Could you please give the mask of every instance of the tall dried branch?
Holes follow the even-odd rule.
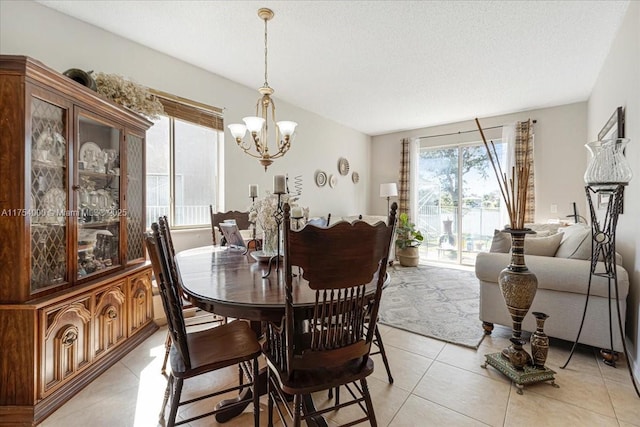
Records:
[[[512,167],[509,178],[502,170],[495,145],[492,141],[488,143],[478,119],[476,117],[475,121],[479,131],[497,180],[502,197],[509,217],[510,227],[513,229],[520,229],[524,228],[526,209],[526,204],[530,172],[529,153],[530,146],[529,145],[529,127],[525,136],[525,160],[523,166]]]

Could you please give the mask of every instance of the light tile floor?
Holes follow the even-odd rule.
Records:
[[[593,348],[580,347],[565,370],[559,369],[569,355],[570,345],[565,342],[552,342],[547,365],[557,372],[558,389],[544,383],[527,386],[521,396],[507,379],[491,367],[481,368],[484,354],[499,351],[508,344],[509,330],[498,326],[492,336],[485,337],[478,351],[380,325],[395,381],[393,385],[389,385],[380,356],[375,356],[377,369],[369,381],[379,425],[392,427],[445,426],[640,426],[640,400],[635,394],[623,360],[616,369],[600,363]],[[43,427],[157,426],[166,380],[160,373],[167,328],[162,328],[79,393],[42,423]],[[191,390],[223,385],[236,380],[237,370],[229,369],[223,373],[185,382],[185,395]],[[232,427],[252,425],[251,406],[247,411],[232,421],[221,425]],[[330,426],[342,422],[350,416],[349,407],[328,416]],[[207,405],[207,401],[188,406],[179,415],[196,413]],[[194,427],[219,425],[210,417],[189,424]],[[266,425],[266,400],[262,400],[261,425]],[[325,392],[314,397],[320,407],[327,398]]]

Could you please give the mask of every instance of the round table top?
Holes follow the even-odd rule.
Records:
[[[281,259],[279,275],[274,265],[270,274],[265,278],[261,277],[268,271],[268,263],[259,263],[249,254],[243,254],[243,250],[217,246],[207,246],[183,251],[176,254],[176,261],[182,282],[183,290],[189,300],[198,307],[210,312],[225,316],[256,321],[279,321],[284,314],[285,300],[285,285]],[[294,306],[311,307],[315,304],[315,291],[309,288],[303,278],[295,276],[293,286],[293,294]],[[294,267],[294,274],[298,270]],[[372,291],[376,287],[372,285]]]
[[[181,278],[184,292],[193,304],[203,309],[220,315],[258,321],[263,320],[279,320],[284,314],[285,288],[281,262],[281,269],[277,271],[274,263],[271,273],[265,278],[261,277],[268,271],[268,263],[259,263],[249,254],[243,254],[243,250],[217,246],[207,246],[179,252],[176,256],[176,261]],[[307,286],[297,286],[294,282],[294,305],[313,305],[316,293]],[[296,277],[294,281],[307,283],[302,279]]]

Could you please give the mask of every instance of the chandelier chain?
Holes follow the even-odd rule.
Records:
[[[264,28],[265,26],[264,33],[264,53],[265,57],[264,61],[265,71],[265,78],[264,87],[269,87],[268,83],[267,74],[267,68],[268,70],[267,63],[268,50],[267,45],[267,19],[264,19]]]

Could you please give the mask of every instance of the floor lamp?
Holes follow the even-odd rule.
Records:
[[[380,197],[386,197],[387,201],[387,205],[388,205],[386,214],[388,215],[390,210],[390,197],[394,197],[398,196],[398,191],[396,183],[384,183],[380,185]]]

